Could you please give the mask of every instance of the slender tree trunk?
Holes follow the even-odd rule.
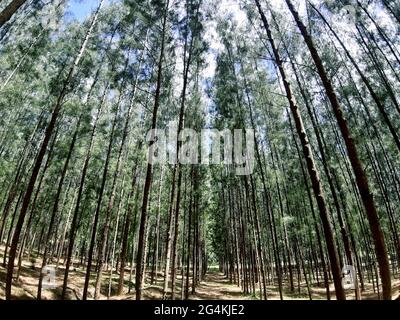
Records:
[[[152,165],[150,160],[147,165],[145,183],[144,182],[143,200],[139,231],[138,248],[136,263],[136,279],[135,283],[136,295],[136,300],[141,300],[143,285],[145,264],[146,266],[145,253],[144,249],[146,246],[146,241],[148,213],[147,211],[148,207],[149,196],[152,180]],[[157,114],[160,103],[160,99],[162,80],[163,63],[167,28],[167,20],[169,9],[169,0],[167,0],[165,5],[162,30],[160,54],[158,63],[157,80],[152,118],[152,122],[151,129],[156,129],[157,123]],[[149,149],[155,142],[153,138],[149,145]]]
[[[8,6],[4,8],[2,12],[0,12],[0,28],[7,22],[11,19],[11,18],[16,12],[26,1],[27,0],[13,0]]]
[[[152,284],[154,283],[154,279],[156,282],[158,277],[159,251],[160,231],[161,209],[161,204],[162,186],[164,174],[164,167],[162,167],[160,177],[158,191],[158,201],[157,212],[156,223],[155,236],[156,236],[154,248],[154,257],[155,257],[153,265],[154,272],[152,272],[151,283]]]
[[[107,294],[107,298],[109,299],[111,295],[112,291],[112,282],[114,267],[115,256],[117,237],[118,233],[119,221],[120,213],[123,200],[124,196],[124,181],[122,181],[122,186],[121,197],[119,201],[120,202],[117,211],[116,221],[114,229],[114,235],[112,244],[111,259],[110,268],[109,281]]]
[[[116,193],[117,181],[120,174],[121,167],[122,163],[122,158],[124,151],[125,147],[125,143],[128,136],[129,127],[131,116],[132,109],[135,103],[136,89],[137,81],[141,63],[140,62],[136,74],[136,78],[132,95],[130,103],[128,109],[124,126],[122,139],[119,150],[118,154],[117,163],[113,178],[111,190],[111,195],[107,207],[105,221],[101,239],[100,246],[99,260],[97,266],[98,266],[98,270],[95,287],[95,299],[97,299],[100,293],[101,282],[102,278],[103,267],[105,256],[105,251],[108,239],[108,235],[110,227],[110,221],[114,204]],[[128,64],[128,59],[126,62],[126,67]],[[111,142],[114,140],[111,138]]]
[[[284,85],[287,97],[295,124],[303,149],[303,153],[307,163],[307,168],[310,176],[315,197],[317,202],[322,223],[332,270],[334,281],[336,296],[338,300],[344,300],[346,299],[341,280],[341,274],[339,260],[331,225],[330,217],[318,171],[316,167],[312,150],[304,126],[301,115],[292,92],[292,90],[281,60],[278,50],[273,39],[269,24],[258,0],[255,0],[257,6],[263,23],[267,33],[269,41],[271,45],[276,63],[279,69]]]
[[[76,125],[76,126],[69,149],[60,178],[53,207],[51,214],[50,221],[46,238],[45,243],[45,250],[42,259],[42,263],[41,272],[39,276],[39,282],[38,286],[37,299],[40,300],[41,296],[43,276],[43,268],[46,266],[48,257],[48,252],[50,248],[51,238],[53,232],[55,220],[58,210],[60,197],[61,195],[62,189],[68,168],[72,155],[78,135],[83,114],[81,114]]]
[[[75,240],[76,234],[75,236],[77,225],[81,202],[83,194],[83,190],[85,183],[93,146],[95,136],[98,122],[102,112],[103,107],[105,103],[106,95],[108,92],[108,84],[105,89],[92,127],[89,144],[88,145],[82,171],[76,202],[73,214],[69,236],[69,240],[66,260],[61,299],[65,299],[68,282],[69,271],[72,259]]]
[[[300,19],[299,15],[290,0],[285,0],[306,43],[318,71],[318,73],[325,88],[327,96],[330,102],[332,107],[345,143],[348,154],[356,179],[357,184],[370,226],[371,232],[373,238],[379,267],[379,271],[382,283],[383,299],[391,300],[391,278],[389,262],[384,237],[372,193],[370,189],[368,179],[360,160],[356,146],[352,137],[342,109],[339,104],[339,102],[331,82],[327,75],[321,59],[315,47],[312,39],[307,29]]]
[[[96,236],[100,214],[105,188],[107,178],[109,169],[109,164],[111,159],[111,155],[116,127],[117,125],[118,115],[120,111],[120,102],[122,95],[122,91],[120,93],[117,104],[113,122],[111,130],[107,152],[102,177],[101,183],[98,196],[95,215],[94,217],[90,243],[89,247],[88,260],[86,271],[85,282],[84,286],[82,299],[87,301],[88,290],[92,265],[94,249],[96,241]],[[96,299],[96,293],[95,296]]]
[[[61,110],[65,96],[68,90],[68,86],[73,76],[74,72],[78,66],[83,56],[89,39],[91,35],[100,10],[104,0],[101,0],[96,12],[93,17],[89,28],[82,43],[78,54],[75,59],[63,84],[62,89],[52,112],[51,118],[46,130],[43,142],[42,143],[32,171],[23,201],[19,217],[14,234],[9,255],[9,260],[7,269],[6,286],[6,298],[7,300],[11,299],[11,294],[12,280],[16,253],[20,235],[25,219],[26,214],[28,209],[32,194],[47,148],[49,142],[53,132]]]

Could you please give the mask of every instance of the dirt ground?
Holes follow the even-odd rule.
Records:
[[[189,296],[191,300],[254,300],[260,298],[254,295],[247,295],[243,294],[238,286],[229,282],[222,274],[216,271],[210,271],[196,289],[196,293]],[[40,267],[41,263],[40,259],[36,258],[29,261],[24,260],[21,269],[18,281],[14,281],[12,295],[14,299],[25,299],[30,300],[36,298]],[[68,291],[67,299],[81,300],[86,268],[79,268],[75,267],[70,269]],[[132,291],[128,294],[129,278],[129,270],[127,269],[125,273],[125,294],[118,296],[112,295],[116,290],[119,276],[114,271],[112,279],[111,292],[110,300],[135,300],[133,284],[131,284]],[[65,269],[61,263],[59,267],[56,271],[56,289],[45,289],[42,294],[42,299],[60,299],[63,277]],[[309,300],[305,283],[300,283],[300,294],[297,283],[295,281],[295,291],[291,293],[287,282],[285,282],[283,288],[283,296],[284,300]],[[157,279],[153,285],[147,285],[144,290],[143,295],[143,299],[162,299],[163,274],[159,273]],[[3,258],[4,247],[0,247],[0,299],[5,299],[5,286],[6,270],[2,264]],[[320,284],[313,283],[311,290],[313,300],[321,300],[326,298],[325,292],[325,288]],[[365,283],[365,289],[362,293],[362,299],[372,300],[378,298],[377,293],[373,291],[372,283]],[[110,271],[106,271],[103,275],[102,295],[100,299],[107,299],[107,295],[109,288]],[[276,287],[267,287],[268,297],[269,300],[276,300],[280,298],[279,293]],[[400,279],[393,279],[393,298],[399,297],[400,283]],[[92,272],[91,284],[89,292],[89,300],[93,297],[95,274],[96,273]],[[177,298],[181,297],[181,277],[177,276]],[[354,299],[354,293],[348,290],[347,299]],[[333,284],[331,290],[332,299],[334,299]],[[150,283],[150,279],[148,279],[147,283]]]

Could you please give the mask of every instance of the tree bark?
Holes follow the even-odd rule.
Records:
[[[309,50],[325,89],[344,140],[348,154],[356,179],[356,181],[367,216],[375,247],[379,267],[379,271],[382,283],[383,299],[390,300],[392,295],[391,290],[391,276],[389,262],[384,237],[372,193],[370,189],[368,179],[363,167],[355,144],[350,132],[348,125],[332,84],[326,72],[321,59],[310,35],[306,27],[302,22],[298,14],[290,0],[285,0],[289,8]]]
[[[0,14],[0,28],[11,19],[11,18],[16,12],[26,1],[27,0],[13,0]]]
[[[14,234],[9,255],[9,260],[7,269],[6,286],[6,298],[7,300],[11,299],[11,294],[12,280],[16,253],[20,235],[25,219],[31,198],[42,163],[44,157],[46,153],[47,147],[59,116],[63,103],[65,97],[68,91],[68,86],[73,76],[73,75],[81,60],[85,51],[88,41],[91,35],[100,10],[104,0],[101,0],[96,12],[93,17],[89,28],[81,45],[79,52],[74,61],[63,84],[62,89],[52,112],[50,121],[46,129],[44,138],[34,165],[25,194],[22,205],[19,217]]]
[[[136,300],[141,300],[143,287],[144,275],[144,271],[146,263],[144,250],[147,241],[146,236],[147,232],[148,208],[149,196],[152,180],[152,165],[149,161],[147,165],[145,182],[144,185],[142,209],[140,220],[138,248],[136,263],[136,279],[135,283],[136,295]],[[164,12],[160,53],[158,64],[157,79],[152,118],[152,122],[151,129],[156,129],[157,123],[157,114],[160,103],[160,99],[162,80],[162,76],[164,55],[166,38],[167,21],[169,5],[169,0],[165,4]],[[155,141],[150,141],[149,148],[154,142]]]
[[[317,202],[325,236],[334,281],[336,296],[338,300],[346,300],[345,293],[342,286],[341,279],[341,273],[338,255],[334,239],[329,213],[321,183],[319,173],[316,166],[312,150],[305,129],[301,115],[296,102],[279,53],[272,36],[272,34],[266,17],[262,10],[259,0],[255,0],[259,12],[270,42],[273,52],[273,54],[284,84],[285,90],[297,131],[299,137],[303,148],[303,153],[307,163],[307,167],[310,177],[315,197]]]

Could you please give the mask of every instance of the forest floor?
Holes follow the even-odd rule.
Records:
[[[238,286],[229,282],[222,273],[212,270],[206,274],[205,279],[197,286],[195,294],[190,295],[190,300],[254,300],[260,298],[254,295],[244,294]],[[12,290],[14,299],[21,299],[30,300],[36,298],[37,288],[41,263],[40,259],[36,258],[29,261],[25,260],[23,261],[18,281],[14,281]],[[70,271],[69,277],[68,294],[67,299],[80,300],[85,277],[86,269],[73,267]],[[65,268],[61,263],[56,273],[56,288],[44,290],[42,295],[43,299],[60,299],[63,277]],[[157,281],[152,285],[147,285],[144,290],[143,295],[143,299],[161,299],[162,295],[163,275],[159,272]],[[283,284],[283,296],[284,300],[309,300],[306,288],[305,283],[301,283],[300,294],[296,283],[295,286],[295,291],[291,292],[287,283]],[[112,280],[110,300],[135,300],[134,288],[132,292],[119,296],[113,295],[117,287],[119,275],[114,272]],[[5,298],[5,290],[6,268],[2,265],[4,251],[4,247],[0,246],[0,300]],[[311,289],[313,299],[318,300],[325,299],[325,287],[314,282]],[[367,300],[378,299],[377,293],[373,289],[372,284],[367,282],[365,285],[365,290],[362,294],[362,298]],[[107,293],[109,289],[109,271],[105,271],[103,275],[102,295],[100,299],[107,299]],[[276,300],[280,298],[279,293],[276,287],[267,287],[268,297],[269,300]],[[400,283],[400,279],[393,279],[393,298],[399,297]],[[95,279],[95,272],[93,271],[91,275],[91,288],[89,291],[89,300],[93,295],[93,290]],[[177,298],[180,298],[181,292],[180,287],[181,281],[181,277],[177,276]],[[130,273],[128,268],[125,273],[125,288],[129,287],[129,279]],[[354,295],[350,291],[347,296],[348,299],[354,299]],[[332,300],[334,298],[333,285],[331,291]],[[150,283],[150,279],[148,279],[147,283]]]

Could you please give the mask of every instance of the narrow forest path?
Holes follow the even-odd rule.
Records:
[[[196,294],[192,295],[190,299],[197,300],[240,300],[245,299],[247,300],[253,298],[250,296],[242,294],[240,287],[236,285],[229,282],[222,273],[211,272],[211,273],[206,274],[205,280],[196,288]]]
[[[242,293],[240,287],[235,284],[230,283],[228,279],[221,273],[213,271],[209,271],[205,276],[204,280],[199,283],[194,294],[190,294],[189,299],[192,300],[250,300],[256,298]],[[162,275],[158,277],[156,284],[152,285],[147,285],[143,293],[144,299],[149,300],[162,299]],[[134,292],[123,296],[113,297],[110,299],[127,300],[131,300],[135,299]],[[176,297],[181,297],[181,292],[180,288],[181,280],[180,276],[178,276]]]

